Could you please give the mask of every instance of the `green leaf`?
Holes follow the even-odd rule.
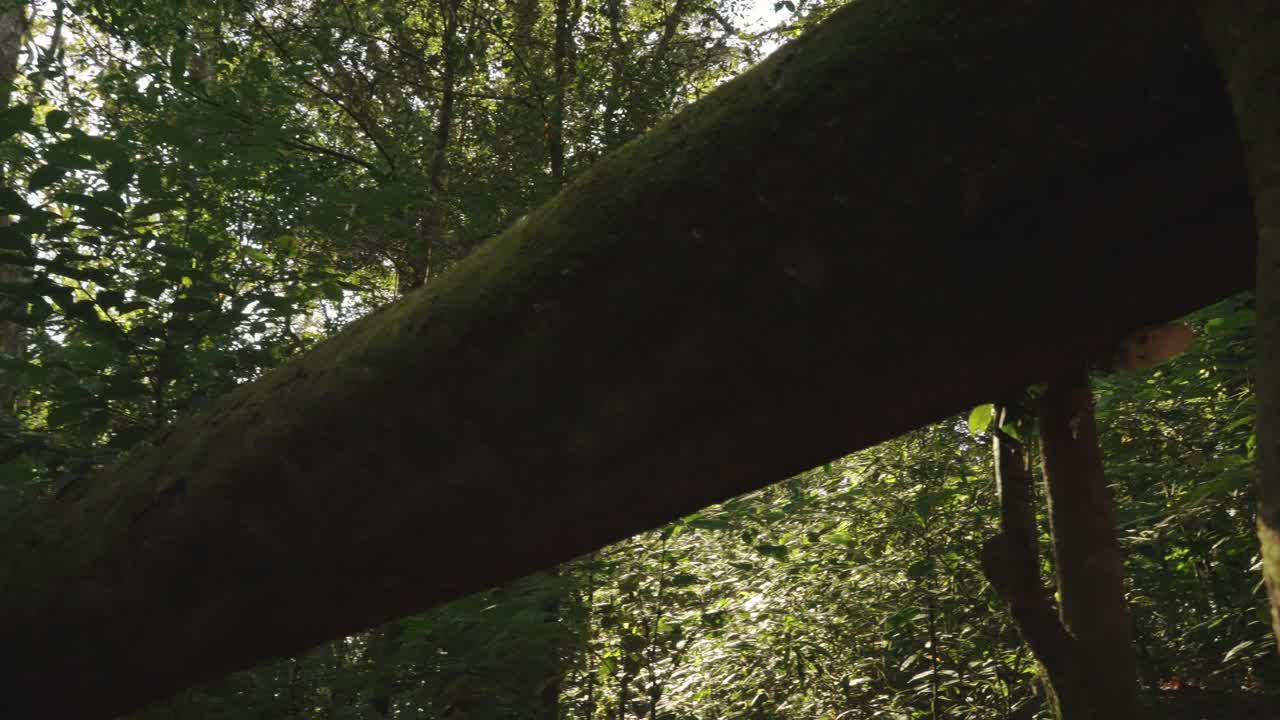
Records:
[[[647,646],[647,642],[644,637],[633,632],[629,632],[621,638],[621,647],[628,652],[637,652],[643,649]]]
[[[182,203],[173,199],[161,198],[147,201],[136,206],[130,213],[132,217],[144,217],[177,209],[182,208]]]
[[[336,303],[342,301],[344,296],[343,289],[334,283],[325,283],[320,286],[321,293],[330,301]]]
[[[1224,663],[1232,659],[1236,655],[1245,650],[1251,647],[1256,643],[1252,640],[1245,640],[1232,647],[1224,656],[1222,660]]]
[[[1225,472],[1210,480],[1194,486],[1188,496],[1184,506],[1191,506],[1216,496],[1225,496],[1232,491],[1247,487],[1248,483],[1247,479],[1251,472]]]
[[[97,310],[94,304],[89,301],[78,301],[62,304],[62,308],[65,315],[85,321],[94,321],[98,320]]]
[[[938,493],[923,492],[915,499],[914,509],[917,517],[923,521],[927,521],[934,511],[941,503],[943,499]]]
[[[76,128],[71,128],[68,132],[68,137],[54,144],[49,150],[49,160],[54,163],[81,169],[95,169],[98,163],[108,163],[127,160],[127,147],[111,138],[92,136]]]
[[[52,220],[58,218],[53,213],[38,209],[33,209],[29,212],[22,215],[21,219],[11,225],[16,231],[31,234],[37,234],[44,233],[48,228]]]
[[[60,223],[51,227],[44,232],[46,239],[59,239],[68,237],[74,231],[79,227],[79,223],[69,222],[65,223]],[[86,242],[90,242],[96,240],[93,238],[83,237],[79,240]]]
[[[1253,413],[1248,413],[1238,418],[1225,426],[1221,432],[1224,433],[1246,426],[1252,426],[1256,420],[1256,415]]]
[[[994,414],[994,404],[985,404],[975,407],[971,412],[968,421],[968,425],[970,432],[976,435],[986,432],[989,428],[992,422]]]
[[[112,400],[122,400],[149,395],[150,391],[148,387],[137,380],[121,379],[108,382],[107,387],[99,394],[103,399]]]
[[[119,228],[124,222],[120,215],[111,210],[100,207],[85,207],[80,212],[81,218],[90,226],[106,232]]]
[[[931,677],[934,673],[934,669],[930,668],[917,673],[910,678],[908,682],[915,682],[919,680]]]
[[[54,109],[48,112],[45,117],[45,124],[48,129],[55,132],[62,130],[70,120],[70,113],[63,110]]]
[[[7,188],[0,188],[0,211],[16,213],[21,213],[30,209],[24,198],[14,190]]]
[[[63,192],[56,195],[55,199],[80,208],[106,208],[101,201],[89,195],[73,192]]]
[[[110,441],[109,446],[114,448],[127,449],[132,448],[135,444],[154,432],[153,428],[147,425],[136,425],[129,426],[116,430],[115,434]]]
[[[755,546],[755,550],[760,553],[775,560],[784,561],[788,559],[789,550],[786,545],[764,544],[759,544]]]
[[[95,169],[97,165],[95,161],[85,156],[89,151],[89,145],[83,137],[75,136],[58,142],[50,146],[46,154],[46,161],[50,164],[57,165],[65,168],[90,170]]]
[[[32,107],[26,104],[19,104],[0,112],[0,141],[7,139],[29,127],[34,113]]]
[[[1020,423],[1007,421],[999,427],[1005,434],[1014,439],[1021,441],[1023,433],[1020,427]]]
[[[170,80],[174,86],[178,86],[182,84],[186,69],[188,59],[190,52],[189,48],[185,42],[179,42],[174,47],[171,54],[170,71]]]
[[[108,191],[97,190],[92,193],[92,197],[103,206],[112,210],[118,213],[124,213],[127,207],[123,199],[117,193]]]
[[[161,168],[154,165],[147,165],[138,171],[139,186],[144,193],[153,196],[157,196],[163,193],[163,174]],[[134,215],[142,215],[139,211],[135,210]]]
[[[688,573],[681,573],[673,577],[668,581],[668,585],[672,587],[687,587],[697,585],[701,583],[701,579],[696,575]]]
[[[730,521],[720,518],[697,517],[687,522],[691,528],[710,530],[719,530],[732,529],[733,525]]]
[[[1206,329],[1215,334],[1222,335],[1228,335],[1253,326],[1255,321],[1255,312],[1251,309],[1240,309],[1223,316],[1210,319],[1206,324]]]
[[[73,290],[58,283],[51,282],[48,278],[44,278],[42,283],[39,284],[38,291],[45,295],[52,297],[60,305],[72,302],[73,296]],[[30,284],[34,286],[38,283],[34,282]]]
[[[37,477],[36,467],[31,460],[25,457],[19,457],[0,465],[0,487],[11,488],[31,484]]]
[[[28,189],[32,191],[36,191],[54,184],[62,179],[67,174],[67,168],[56,165],[44,165],[33,172],[30,177],[28,183]]]
[[[0,250],[7,250],[16,251],[25,255],[30,253],[30,242],[28,234],[11,226],[0,227]]]
[[[99,306],[106,308],[117,307],[124,303],[124,293],[117,290],[103,290],[96,293],[95,300]]]
[[[119,193],[126,189],[130,180],[132,179],[134,171],[132,163],[127,160],[118,160],[111,163],[103,174],[108,186],[113,193]]]
[[[186,261],[195,257],[195,253],[190,249],[185,247],[168,244],[158,244],[153,249],[162,256],[168,258]]]
[[[90,281],[102,286],[111,285],[114,279],[111,274],[99,268],[80,266],[57,262],[51,262],[47,264],[47,271],[51,274],[83,281]]]
[[[209,300],[197,298],[185,297],[176,300],[171,304],[170,309],[173,313],[188,314],[192,314],[209,310],[213,308],[213,304]]]
[[[170,285],[163,280],[156,278],[146,278],[136,283],[135,288],[139,295],[156,300]]]
[[[47,422],[51,428],[61,428],[80,423],[90,406],[92,400],[88,402],[82,401],[75,401],[65,404],[55,405],[48,411]]]
[[[128,146],[112,137],[90,136],[85,135],[81,141],[86,153],[96,161],[107,163],[128,162]]]
[[[926,578],[932,575],[933,571],[932,563],[926,560],[920,560],[911,564],[906,571],[909,578],[918,580]]]

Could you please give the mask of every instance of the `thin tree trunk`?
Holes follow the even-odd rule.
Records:
[[[1074,643],[1042,589],[1031,476],[1027,466],[1025,449],[1022,443],[1002,428],[1010,421],[1010,405],[996,407],[992,433],[1002,532],[987,542],[983,549],[982,563],[985,574],[1004,601],[1020,634],[1040,665],[1050,704],[1056,717],[1060,720],[1077,705],[1080,694]]]
[[[388,624],[374,632],[376,646],[373,661],[373,678],[370,702],[370,709],[376,718],[390,718],[395,688],[395,677],[396,663],[404,627],[402,622],[396,621]]]
[[[50,76],[55,63],[61,61],[61,53],[65,23],[67,0],[56,0],[54,4],[54,10],[52,22],[53,28],[47,48],[39,54],[36,64],[38,71],[32,79],[32,95],[43,95],[44,84]]]
[[[440,243],[444,230],[448,183],[448,156],[455,110],[457,74],[461,57],[461,45],[459,41],[461,0],[442,0],[446,18],[441,55],[443,62],[440,105],[438,110],[428,182],[432,195],[431,206],[424,220],[419,223],[420,230],[415,247],[411,253],[411,275],[408,284],[401,283],[401,293],[425,285],[429,273],[432,250]]]
[[[564,148],[565,97],[571,70],[569,63],[572,53],[572,33],[569,0],[555,0],[555,16],[554,61],[555,85],[548,134],[548,149],[551,175],[552,193],[559,192],[564,181],[565,146]]]
[[[624,88],[625,80],[624,76],[625,68],[623,58],[627,51],[626,44],[622,34],[623,16],[623,0],[606,0],[604,9],[608,20],[610,42],[609,53],[610,78],[602,107],[603,135],[606,148],[611,149],[625,141],[629,135],[624,128],[619,127],[619,114],[624,104],[626,93]]]
[[[1000,507],[1001,527],[1009,546],[1009,566],[1011,570],[1011,586],[1016,596],[1025,599],[1042,598],[1039,569],[1038,535],[1035,519],[1031,478],[1027,468],[1023,444],[1003,429],[1003,424],[1010,421],[1009,406],[997,407],[994,420],[996,426],[992,431],[998,494]]]
[[[544,622],[552,626],[546,636],[548,640],[545,650],[549,674],[546,685],[541,689],[540,698],[539,717],[543,720],[557,720],[560,714],[559,706],[562,682],[561,639],[559,632],[561,607],[561,597],[567,590],[567,586],[563,584],[560,571],[557,567],[548,573],[555,582],[555,589],[549,595],[544,608]]]
[[[22,47],[22,37],[26,30],[26,15],[27,7],[25,2],[10,2],[0,13],[0,108],[8,107],[17,73],[18,57]]]
[[[937,608],[934,584],[936,578],[933,568],[932,545],[928,544],[927,561],[930,571],[929,582],[926,589],[927,597],[926,609],[927,615],[927,629],[929,637],[930,673],[930,719],[938,720],[939,670],[939,634],[937,630]],[[926,535],[926,543],[932,543],[930,539]]]
[[[22,46],[21,40],[26,28],[26,3],[12,3],[0,13],[0,109],[8,108],[17,72],[18,56]],[[27,336],[24,326],[0,320],[0,353],[18,359],[25,357]],[[10,383],[5,372],[0,369],[0,417],[13,415],[15,411],[16,387]],[[25,275],[21,265],[5,264],[0,256],[0,283],[12,283],[24,281]],[[15,309],[10,307],[10,301],[0,300],[0,315]],[[0,166],[0,187],[7,186],[6,169]],[[0,215],[0,227],[8,226],[12,219],[7,215]]]
[[[1062,381],[1050,383],[1040,403],[1040,438],[1063,621],[1072,637],[1081,674],[1081,684],[1088,697],[1089,711],[1068,717],[1127,720],[1135,716],[1137,672],[1131,627],[1124,594],[1123,562],[1116,537],[1112,503],[1106,485],[1094,419],[1092,397],[1087,374],[1083,370]]]
[[[572,40],[570,31],[569,0],[555,0],[554,72],[555,76],[554,94],[547,136],[547,145],[551,176],[551,195],[557,194],[564,184],[564,172],[565,150],[563,137],[564,127],[566,85],[569,77],[568,57]],[[562,679],[557,675],[544,688],[541,695],[541,716],[543,720],[556,720],[559,716],[559,703]],[[561,673],[561,657],[559,637],[552,633],[548,651],[553,672]],[[546,608],[547,622],[558,623],[561,607],[559,594],[551,597]],[[552,570],[557,576],[559,570]]]
[[[584,613],[582,619],[583,637],[590,637],[593,633],[593,612],[596,589],[595,563],[598,556],[593,552],[587,559],[587,575],[583,600]],[[594,720],[597,706],[596,695],[596,683],[598,675],[598,668],[591,662],[597,658],[591,653],[591,647],[589,642],[585,642],[584,654],[585,676],[585,709],[583,717],[589,720]]]
[[[288,718],[293,718],[300,714],[300,708],[301,704],[299,696],[301,689],[301,673],[300,662],[297,657],[291,657],[289,661],[287,676],[287,706]]]
[[[1258,511],[1257,527],[1263,558],[1263,572],[1270,602],[1273,631],[1280,640],[1280,14],[1273,3],[1256,0],[1200,0],[1205,33],[1225,77],[1249,171],[1258,235],[1257,292],[1257,426],[1256,430]]]
[[[346,660],[346,640],[341,638],[328,642],[327,647],[330,661],[325,678],[329,691],[329,700],[327,710],[327,715],[330,720],[339,720],[345,714],[347,699],[344,690],[344,677],[348,670]]]

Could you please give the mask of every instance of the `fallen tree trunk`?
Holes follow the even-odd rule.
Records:
[[[1194,18],[1157,2],[1072,4],[1004,2],[967,6],[916,0],[859,0],[749,73],[594,167],[554,200],[427,288],[349,328],[310,354],[181,423],[119,464],[6,530],[0,581],[0,716],[105,717],[204,678],[308,646],[524,574],[1074,367],[1136,325],[1171,317],[1249,286],[1255,249],[1249,194],[1227,100]],[[985,284],[1005,268],[1031,268],[1021,283]]]

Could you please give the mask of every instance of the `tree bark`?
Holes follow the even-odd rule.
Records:
[[[552,194],[558,193],[564,185],[564,169],[565,157],[564,128],[567,87],[573,69],[570,64],[573,54],[572,46],[573,36],[571,31],[570,0],[555,0],[553,53],[554,83],[552,103],[547,132],[547,145],[549,160]]]
[[[1027,466],[1023,444],[1001,428],[1009,416],[1011,404],[997,407],[992,435],[1001,522],[1001,533],[987,541],[982,550],[982,565],[985,575],[1005,604],[1019,632],[1038,662],[1048,691],[1049,701],[1057,720],[1072,717],[1082,695],[1081,674],[1076,645],[1045,593],[1041,577],[1031,475]]]
[[[1256,269],[1257,331],[1256,429],[1258,510],[1257,527],[1263,559],[1263,572],[1269,598],[1273,632],[1280,641],[1280,16],[1271,3],[1254,0],[1200,0],[1206,35],[1218,58],[1232,102],[1250,178],[1259,243]]]
[[[1137,665],[1124,589],[1123,560],[1118,544],[1112,503],[1105,480],[1094,418],[1092,396],[1087,373],[1082,370],[1050,383],[1042,398],[1039,426],[1062,620],[1071,636],[1078,684],[1074,689],[1085,697],[1071,697],[1057,687],[1064,720],[1128,720],[1136,716]]]
[[[312,645],[519,576],[1081,365],[1135,326],[1174,316],[1249,286],[1256,247],[1248,191],[1228,104],[1194,17],[1161,3],[984,3],[980,8],[923,0],[859,0],[703,101],[591,167],[554,199],[429,286],[352,326],[309,354],[158,435],[117,465],[0,531],[0,717],[104,717],[218,673]],[[996,289],[979,281],[995,271],[1044,267]],[[998,318],[973,310],[1000,305]]]
[[[403,623],[395,621],[371,632],[371,641],[374,645],[371,663],[372,676],[369,708],[375,718],[386,720],[392,717],[391,711],[396,687],[396,674],[399,652],[404,629]]]
[[[0,110],[8,108],[17,71],[18,57],[22,47],[22,36],[26,29],[26,2],[14,2],[0,11]],[[21,360],[26,354],[27,336],[26,329],[21,325],[0,319],[0,354]],[[0,420],[15,413],[15,400],[17,396],[17,389],[5,370],[0,369]],[[0,283],[15,283],[25,281],[24,266],[19,264],[5,264],[4,253],[0,253]],[[10,309],[10,301],[0,299],[0,318],[4,317]],[[0,187],[7,187],[6,168],[0,166]],[[12,219],[7,215],[0,215],[0,226],[8,226]]]
[[[432,251],[440,245],[443,237],[449,200],[448,193],[449,155],[455,111],[457,76],[464,44],[459,23],[462,0],[441,0],[441,9],[445,16],[445,25],[441,53],[442,60],[441,95],[437,111],[432,154],[429,167],[428,184],[431,191],[431,205],[425,216],[419,220],[416,238],[410,253],[410,276],[401,279],[399,291],[403,294],[423,286],[429,277]]]

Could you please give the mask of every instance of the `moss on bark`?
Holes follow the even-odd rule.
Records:
[[[1226,100],[1193,18],[1154,2],[1094,4],[995,2],[975,6],[919,0],[859,0],[740,78],[593,167],[550,203],[422,291],[360,322],[305,357],[189,418],[112,469],[4,531],[0,561],[0,716],[105,716],[212,675],[286,653],[518,576],[1074,367],[1136,326],[1176,315],[1247,286],[1254,251],[1247,190]],[[994,267],[1045,269],[998,288],[986,284]],[[997,319],[975,309],[1008,307]]]
[[[1274,633],[1280,640],[1280,16],[1273,4],[1254,0],[1200,0],[1205,33],[1219,61],[1230,96],[1250,178],[1258,236],[1258,252],[1256,270],[1257,318],[1257,451],[1258,529]]]

